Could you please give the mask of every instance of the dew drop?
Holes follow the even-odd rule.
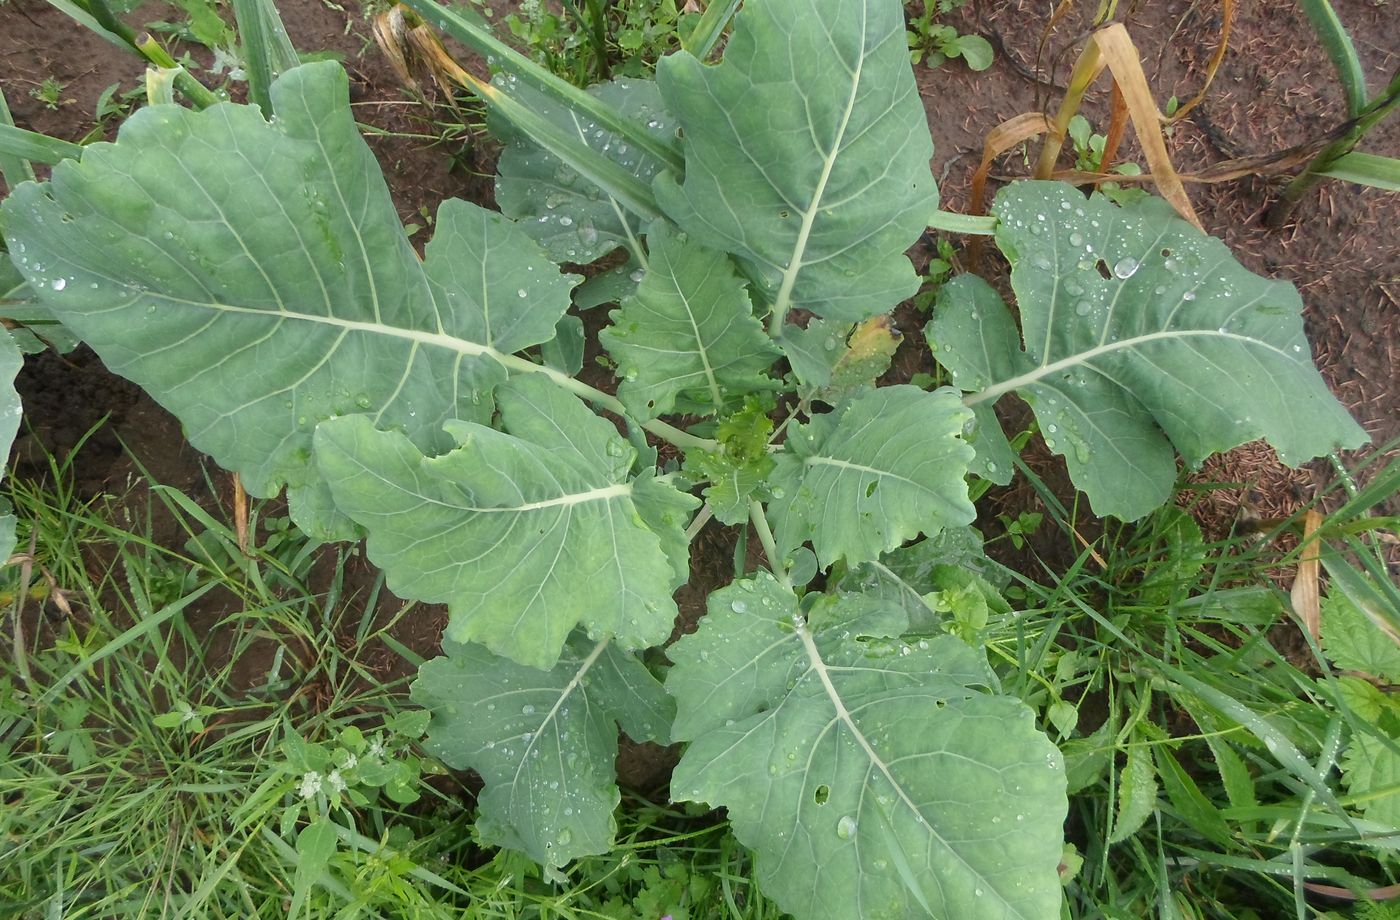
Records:
[[[1083,234],[1077,231],[1070,233],[1069,240],[1070,244],[1077,247],[1083,245],[1085,241]]]
[[[1092,304],[1087,300],[1080,300],[1075,307],[1075,313],[1080,316],[1087,316],[1092,310]]]
[[[645,273],[642,269],[636,269],[629,274],[630,280],[634,282],[639,283],[643,280]]]
[[[522,299],[526,298],[528,296],[528,292],[522,288],[517,290],[517,296]]]
[[[1197,296],[1195,290],[1188,290],[1182,294],[1182,299],[1187,302],[1194,301]]]
[[[566,215],[559,217],[559,225],[566,227],[573,225],[573,219]]]
[[[1124,258],[1116,263],[1113,268],[1113,272],[1116,277],[1124,280],[1130,278],[1139,269],[1139,262],[1131,258]]]
[[[836,833],[839,838],[844,840],[849,839],[853,836],[856,830],[857,823],[854,817],[850,815],[845,815],[837,823]]]
[[[535,708],[532,704],[527,704],[522,707],[521,712],[525,715],[531,715],[535,713]]]
[[[731,609],[736,613],[745,613],[748,609],[745,601],[741,600],[734,600],[731,605]]]
[[[62,291],[66,286],[66,279],[62,278],[57,278],[52,281],[51,286],[54,291]]]

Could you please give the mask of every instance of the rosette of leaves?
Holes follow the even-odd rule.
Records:
[[[192,441],[263,497],[285,487],[295,521],[318,538],[368,537],[368,554],[402,596],[449,605],[448,643],[414,688],[432,714],[427,745],[446,762],[482,773],[482,836],[554,866],[610,846],[615,733],[686,743],[673,794],[729,808],[737,835],[757,851],[760,883],[799,918],[827,917],[838,903],[862,917],[1041,918],[1056,912],[1065,779],[1059,756],[1019,702],[993,693],[977,630],[1007,610],[960,537],[974,517],[966,475],[1008,476],[1015,458],[991,407],[1011,391],[1032,403],[1043,431],[1098,510],[1133,517],[1166,499],[1176,463],[1264,435],[1292,462],[1358,439],[1307,360],[1293,292],[1255,276],[1152,201],[1121,207],[1052,183],[1017,185],[998,198],[998,243],[1012,264],[1021,326],[985,283],[968,277],[945,285],[928,335],[957,388],[875,387],[899,339],[880,316],[918,288],[906,252],[937,205],[929,135],[908,59],[901,6],[893,0],[748,0],[716,65],[679,53],[661,62],[656,84],[622,83],[584,95],[500,52],[521,80],[498,79],[484,96],[515,122],[499,194],[514,219],[461,202],[444,202],[422,258],[413,249],[350,111],[345,73],[329,62],[292,68],[271,87],[272,121],[255,107],[151,105],[44,183],[22,183],[3,207],[6,239],[25,282],[51,314],[180,417]],[[749,527],[772,567],[715,594],[699,632],[675,645],[664,698],[641,650],[670,637],[691,534],[710,516]],[[616,396],[576,378],[584,353],[574,308],[617,302],[601,341],[619,374]],[[622,246],[629,258],[599,292],[579,293],[557,262],[593,259]],[[451,11],[412,0],[428,21],[469,28]]]

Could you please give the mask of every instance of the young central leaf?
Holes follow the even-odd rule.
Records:
[[[1057,914],[1062,898],[1057,874],[1066,806],[1064,769],[1058,750],[1034,726],[1032,712],[1016,699],[988,695],[986,663],[969,647],[951,636],[905,644],[887,634],[899,631],[897,608],[876,613],[855,598],[825,599],[809,624],[798,615],[798,599],[763,572],[713,594],[700,629],[670,649],[675,665],[665,684],[680,706],[672,736],[690,744],[672,778],[672,797],[727,807],[736,837],[757,852],[756,873],[762,890],[800,920],[832,917],[1044,920]]]
[[[658,82],[667,106],[681,122],[686,163],[683,185],[663,173],[654,184],[658,201],[671,219],[702,243],[737,255],[761,283],[763,296],[781,313],[798,306],[833,320],[855,321],[887,311],[918,288],[918,279],[903,252],[920,236],[937,205],[937,192],[928,167],[933,148],[910,65],[902,5],[894,0],[829,0],[818,7],[800,0],[754,0],[743,5],[720,65],[707,67],[688,53],[671,54],[658,65]]]
[[[518,849],[545,866],[562,866],[578,857],[609,852],[615,832],[613,814],[620,798],[613,771],[619,722],[631,738],[665,743],[674,708],[661,686],[637,659],[619,649],[606,638],[594,643],[576,637],[569,642],[559,662],[548,672],[525,667],[494,655],[479,646],[444,643],[444,655],[423,665],[412,688],[413,700],[431,710],[427,747],[453,769],[474,769],[487,784],[478,798],[478,828],[483,843]]]
[[[934,535],[946,527],[968,524],[976,517],[964,480],[973,452],[959,437],[970,414],[950,389],[929,393],[912,386],[892,386],[866,392],[837,411],[815,417],[808,425],[794,425],[771,480],[778,547],[784,554],[810,539],[823,566],[844,558],[850,565],[870,561],[921,533]]]
[[[492,357],[546,341],[569,305],[570,278],[562,276],[525,234],[503,217],[461,202],[445,202],[425,263],[418,260],[406,237],[377,164],[358,132],[349,105],[346,75],[336,63],[317,63],[286,72],[272,87],[278,118],[270,125],[254,107],[224,104],[197,113],[177,106],[151,106],[126,121],[115,144],[97,144],[55,169],[51,183],[21,185],[4,204],[6,229],[17,264],[57,317],[93,346],[110,368],[140,384],[182,421],[191,443],[239,474],[251,494],[269,496],[285,481],[296,521],[317,537],[348,536],[349,523],[335,514],[310,462],[311,432],[321,419],[363,412],[382,427],[397,427],[422,451],[446,448],[441,424],[449,418],[490,419],[490,390],[506,373]]]
[[[369,532],[368,556],[386,572],[391,587],[401,596],[450,605],[449,639],[480,642],[498,654],[536,668],[552,668],[568,635],[581,622],[594,638],[610,632],[624,648],[658,645],[668,637],[677,611],[671,595],[688,570],[684,524],[697,500],[651,478],[628,481],[636,450],[576,398],[542,378],[525,375],[499,389],[501,431],[466,422],[448,422],[447,429],[460,446],[444,455],[428,459],[400,433],[375,431],[368,417],[353,416],[322,423],[315,436],[316,458],[340,508]]]
[[[688,411],[714,413],[723,409],[731,393],[742,394],[775,384],[763,372],[780,354],[755,317],[744,286],[725,255],[674,235],[662,221],[655,221],[648,230],[648,269],[635,295],[609,315],[613,325],[601,333],[601,341],[616,360],[622,380],[617,395],[634,415],[644,420],[674,411],[678,396],[685,394]]]
[[[1048,447],[1065,456],[1073,481],[1088,495],[1095,511],[1134,520],[1167,501],[1176,476],[1172,446],[1193,466],[1213,453],[1262,437],[1275,446],[1283,462],[1295,464],[1338,448],[1364,445],[1367,436],[1338,403],[1312,365],[1300,318],[1302,303],[1292,286],[1253,275],[1237,262],[1223,244],[1194,229],[1157,198],[1119,208],[1098,194],[1088,199],[1062,182],[1021,182],[1002,190],[997,199],[997,243],[1013,263],[1012,278],[1023,326],[1020,336],[996,292],[975,276],[963,276],[943,287],[928,334],[937,358],[951,370],[959,387],[973,392],[965,402],[981,407],[1014,390],[1034,408]],[[996,425],[990,412],[983,412],[978,427]]]

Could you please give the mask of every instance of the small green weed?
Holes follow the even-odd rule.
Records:
[[[966,0],[924,0],[922,13],[909,21],[907,35],[913,64],[923,63],[935,69],[952,58],[962,58],[972,71],[982,71],[991,66],[994,58],[993,48],[985,38],[974,34],[960,34],[957,28],[940,22],[939,17],[966,5]]]
[[[50,110],[56,110],[72,101],[63,97],[65,85],[53,76],[46,76],[39,85],[30,90],[29,95]]]

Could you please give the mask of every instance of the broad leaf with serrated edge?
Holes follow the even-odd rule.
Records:
[[[1359,672],[1381,679],[1390,684],[1400,683],[1400,646],[1387,630],[1371,618],[1345,594],[1334,588],[1324,602],[1321,613],[1321,642],[1329,660],[1338,668]]]
[[[955,392],[945,389],[930,393],[913,386],[891,386],[864,393],[836,411],[814,417],[808,425],[793,425],[771,480],[774,499],[771,506],[779,549],[785,553],[810,539],[823,566],[842,558],[852,565],[872,560],[919,534],[934,535],[946,527],[968,524],[976,517],[964,480],[973,450],[958,437],[971,413],[962,407]]]
[[[619,398],[638,418],[647,419],[674,411],[678,395],[685,394],[692,412],[714,413],[736,396],[776,385],[763,372],[781,355],[754,315],[747,295],[727,256],[676,235],[658,220],[647,230],[648,268],[635,294],[609,315],[613,325],[602,331],[600,339],[617,364]]]
[[[1087,494],[1096,512],[1134,520],[1162,504],[1169,496],[1176,475],[1173,447],[1193,466],[1209,455],[1261,437],[1269,440],[1285,463],[1296,464],[1337,448],[1364,445],[1367,436],[1338,403],[1312,365],[1299,314],[1303,306],[1293,286],[1250,274],[1222,244],[1183,222],[1163,201],[1151,198],[1119,207],[1098,194],[1088,198],[1064,183],[1022,181],[1003,190],[997,198],[997,243],[1010,260],[1022,325],[1020,335],[1000,299],[981,279],[965,275],[944,286],[927,333],[936,356],[953,374],[969,405],[988,403],[1013,390],[1033,407],[1049,448],[1064,455],[1073,481]]]
[[[556,260],[587,264],[620,247],[635,247],[645,222],[549,152],[504,124],[498,132],[506,141],[498,166],[496,200],[504,213],[521,221],[524,229]],[[579,140],[647,183],[663,168],[663,163],[544,95],[503,77],[506,90],[529,105],[532,111],[577,134]],[[677,123],[666,111],[654,81],[622,78],[591,87],[586,91],[658,137],[673,137]]]
[[[889,635],[900,629],[898,611],[839,600],[807,624],[798,614],[798,599],[765,572],[712,594],[700,630],[674,644],[666,688],[679,701],[673,739],[690,743],[672,778],[672,798],[726,807],[736,836],[757,853],[755,871],[761,889],[798,918],[1012,918],[1042,920],[1058,912],[1061,896],[1057,874],[1066,804],[1062,758],[1018,700],[984,692],[990,673],[978,653],[951,636],[905,644]]]
[[[424,664],[412,688],[413,700],[431,711],[426,747],[452,768],[476,770],[486,784],[478,799],[477,824],[483,843],[519,849],[541,864],[559,867],[578,857],[609,852],[615,832],[613,813],[620,799],[613,770],[619,722],[632,739],[666,742],[674,707],[659,683],[635,657],[618,649],[607,637],[595,642],[574,637],[553,669],[542,671],[517,664],[477,646],[445,642],[443,655]]]
[[[1366,818],[1393,829],[1400,830],[1400,783],[1400,758],[1391,747],[1400,743],[1392,738],[1390,746],[1377,737],[1357,734],[1351,741],[1341,760],[1342,781]]]
[[[797,306],[831,319],[853,322],[886,311],[915,292],[920,282],[903,253],[921,235],[938,202],[929,164],[933,148],[909,60],[903,9],[895,0],[834,0],[818,7],[803,0],[756,0],[743,5],[719,65],[707,66],[684,51],[667,57],[658,64],[657,81],[668,109],[678,117],[683,133],[685,173],[682,185],[665,172],[655,182],[658,203],[676,223],[702,243],[737,255],[759,282],[763,298],[782,312]]]
[[[574,396],[534,375],[524,375],[498,389],[501,432],[471,422],[446,423],[458,448],[428,459],[400,433],[376,431],[367,416],[352,416],[323,423],[316,432],[314,453],[338,506],[369,533],[368,556],[386,572],[390,587],[403,597],[449,604],[451,619],[445,634],[455,641],[477,641],[506,658],[537,668],[552,668],[569,633],[581,623],[594,638],[613,633],[624,648],[658,645],[668,637],[677,611],[670,593],[683,581],[687,566],[684,526],[695,499],[649,477],[628,481],[636,450]]]
[[[345,536],[354,530],[336,511],[310,460],[311,432],[321,419],[362,411],[382,427],[397,427],[422,451],[446,448],[445,419],[490,419],[490,389],[506,376],[489,342],[511,351],[546,340],[567,308],[570,283],[509,220],[457,201],[442,206],[437,237],[421,263],[404,233],[377,164],[355,127],[344,70],[329,62],[298,66],[271,87],[278,118],[270,125],[255,107],[221,104],[197,113],[171,104],[147,107],[123,124],[117,143],[88,146],[81,160],[59,164],[50,183],[21,185],[4,204],[6,230],[16,262],[56,316],[93,347],[113,370],[136,381],[181,419],[191,443],[240,475],[250,494],[267,497],[286,482],[294,518],[316,537]]]

